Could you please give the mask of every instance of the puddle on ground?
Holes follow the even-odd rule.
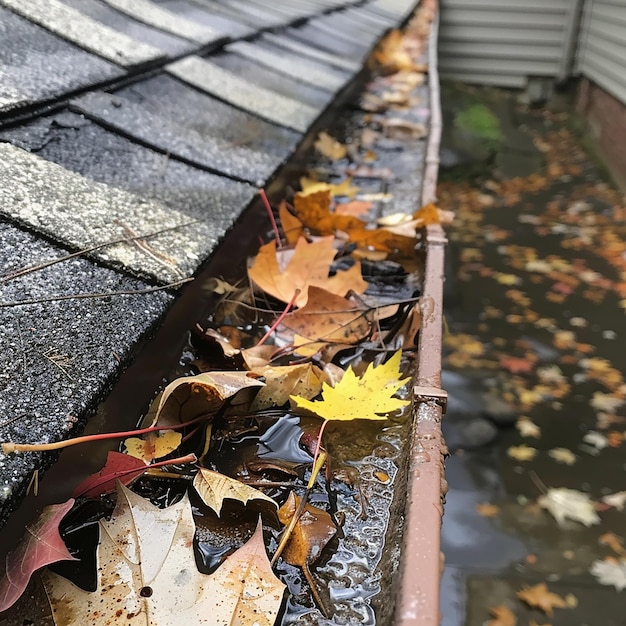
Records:
[[[623,349],[626,240],[626,213],[623,196],[604,179],[570,130],[570,115],[547,110],[529,111],[519,106],[504,92],[451,86],[444,90],[443,108],[480,103],[489,108],[501,126],[503,146],[521,160],[507,159],[507,168],[499,167],[498,151],[480,163],[465,163],[463,170],[450,169],[438,187],[441,207],[457,211],[457,219],[451,229],[445,309],[449,331],[444,340],[450,409],[444,421],[444,434],[455,453],[447,462],[448,495],[442,533],[446,570],[443,580],[441,607],[444,626],[478,626],[495,617],[491,609],[503,604],[522,623],[623,625],[623,591],[590,573],[597,561],[618,567],[624,562],[625,516],[622,503],[610,504],[610,495],[624,491],[626,418],[626,356]],[[582,492],[599,518],[587,526],[575,518],[558,522],[537,500],[556,487]],[[516,594],[524,586],[543,584],[563,598],[571,594],[577,601],[548,615],[521,601]]]

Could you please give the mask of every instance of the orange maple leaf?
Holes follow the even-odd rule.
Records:
[[[526,585],[516,594],[518,598],[533,608],[537,608],[551,616],[553,613],[553,608],[568,608],[568,604],[566,603],[565,599],[558,595],[549,591],[545,583],[541,583],[531,587]]]
[[[326,190],[307,194],[297,193],[294,198],[294,209],[297,216],[307,228],[319,235],[333,235],[336,230],[346,231],[355,228],[363,228],[366,224],[356,217],[348,215],[338,215],[330,212],[332,201],[332,195],[330,191]]]
[[[295,301],[297,308],[306,305],[308,294],[308,289],[311,285],[321,287],[334,294],[344,296],[349,290],[361,295],[367,288],[368,284],[362,277],[360,264],[358,261],[346,271],[339,271],[334,276],[329,277],[330,266],[336,254],[333,244],[334,237],[326,237],[309,244],[302,236],[293,249],[277,251],[275,240],[262,246],[252,265],[248,270],[248,276],[260,289],[284,302],[290,302],[299,288],[300,292]]]

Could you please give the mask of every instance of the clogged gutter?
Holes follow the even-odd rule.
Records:
[[[418,105],[423,70],[423,45],[434,13],[430,4],[424,3],[403,38],[394,31],[376,55],[385,73],[373,81],[361,104],[370,113],[347,112],[335,127],[318,137],[315,150],[323,157],[301,182],[302,191],[269,209],[274,234],[249,263],[248,279],[234,284],[217,276],[211,286],[224,296],[210,319],[202,320],[182,361],[182,376],[170,382],[143,419],[142,426],[158,429],[123,436],[123,454],[113,454],[100,475],[75,488],[79,504],[60,526],[65,538],[94,520],[92,501],[98,501],[98,517],[110,513],[115,478],[129,484],[146,499],[118,488],[118,502],[110,522],[101,522],[101,533],[115,537],[116,524],[130,529],[138,544],[157,545],[164,537],[147,534],[139,522],[128,519],[138,511],[160,518],[147,499],[178,512],[173,532],[189,537],[189,519],[183,495],[191,478],[200,567],[199,586],[247,562],[274,600],[268,606],[243,586],[239,593],[246,606],[232,609],[263,615],[266,623],[344,623],[351,620],[381,624],[390,620],[388,578],[398,559],[403,479],[408,470],[402,463],[410,428],[405,372],[411,372],[419,329],[416,396],[418,404],[409,480],[412,498],[405,521],[413,529],[416,502],[423,497],[440,500],[441,456],[438,428],[442,400],[437,355],[440,345],[442,232],[439,223],[450,218],[432,205],[433,186],[422,188],[423,207],[400,217],[387,208],[395,194],[392,170],[400,148],[407,152],[421,144],[429,111]],[[107,576],[118,570],[101,572],[98,592],[74,592],[69,603],[66,582],[55,574],[45,574],[44,581],[57,624],[84,624],[98,597],[115,608]],[[123,589],[126,619],[138,624],[149,611],[163,623],[180,615],[181,607],[159,597],[159,570],[151,583],[127,554],[132,572]],[[396,616],[403,623],[428,623],[430,609],[416,599],[412,568],[424,547],[408,532],[401,560],[405,573]],[[59,554],[35,559],[36,542],[9,561],[10,574],[70,556],[54,533],[67,509],[56,509],[37,531],[53,535]],[[275,578],[261,547],[250,557],[255,521],[261,515],[269,542],[267,546],[280,581]],[[429,511],[418,513],[429,518],[423,535],[429,553],[438,552],[438,530]],[[419,577],[431,583],[429,602],[437,602],[438,575],[429,562]],[[369,123],[350,146],[336,139],[365,120]],[[432,179],[436,134],[430,128],[428,181]],[[163,565],[174,598],[177,571]],[[332,421],[361,420],[322,433]],[[18,596],[14,582],[1,588],[6,598]],[[101,538],[98,557],[111,559]],[[287,605],[281,609],[282,584],[287,584]],[[164,563],[182,556],[164,553]],[[425,479],[418,480],[418,464]]]

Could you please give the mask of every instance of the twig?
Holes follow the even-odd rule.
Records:
[[[8,442],[1,444],[2,451],[6,454],[17,452],[37,452],[57,450],[92,441],[123,438],[145,434],[152,432],[166,430],[176,430],[181,429],[205,419],[209,414],[204,414],[194,419],[177,425],[157,426],[150,427],[128,431],[111,433],[105,433],[82,436],[67,440],[57,442],[42,444],[23,444]]]
[[[296,289],[291,299],[283,311],[259,342],[256,345],[257,347],[263,345],[266,341],[276,329],[288,313],[294,304],[301,292],[301,289]]]
[[[128,243],[138,239],[146,239],[197,223],[198,219],[174,226],[166,228],[143,235],[139,235],[131,237],[125,237],[88,247],[61,257],[30,266],[21,268],[13,272],[0,277],[0,282],[6,282],[30,273],[44,269],[48,267],[95,251],[105,247],[122,243]]]
[[[114,292],[101,292],[77,294],[59,295],[42,298],[37,298],[8,302],[0,302],[0,308],[7,308],[27,305],[68,300],[93,299],[129,295],[143,295],[173,288],[192,281],[194,277],[188,277],[162,286],[136,290],[125,290]]]
[[[262,200],[268,214],[269,219],[271,223],[273,232],[274,232],[277,248],[283,248],[279,230],[274,216],[273,211],[265,192],[264,189],[259,189],[259,194]]]

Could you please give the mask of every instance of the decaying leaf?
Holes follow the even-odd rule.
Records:
[[[558,595],[549,591],[545,583],[541,583],[533,586],[525,586],[516,594],[518,598],[527,604],[532,608],[536,608],[551,616],[554,608],[569,608],[568,604],[565,599]]]
[[[352,185],[351,179],[347,178],[339,184],[326,183],[304,177],[300,177],[300,183],[302,190],[300,194],[305,195],[315,193],[322,191],[329,191],[334,196],[345,196],[353,199],[359,189],[358,187]]]
[[[577,456],[570,450],[566,448],[555,448],[548,451],[548,455],[556,461],[568,465],[572,465],[577,461]]]
[[[518,461],[522,462],[529,461],[535,458],[538,452],[538,450],[523,444],[518,446],[512,446],[507,449],[507,455],[512,458]]]
[[[490,614],[494,619],[487,621],[485,626],[515,626],[517,622],[517,619],[513,612],[505,605],[498,605],[489,609]]]
[[[599,537],[599,543],[602,545],[606,545],[610,547],[615,553],[621,556],[626,556],[626,551],[623,544],[624,542],[623,538],[609,532],[610,533],[605,533]]]
[[[72,496],[75,498],[82,496],[89,498],[95,498],[101,495],[113,492],[116,488],[116,482],[119,481],[126,486],[146,471],[147,467],[145,463],[140,459],[114,451],[109,451],[105,465],[100,471],[88,477],[75,487]]]
[[[600,519],[594,508],[594,504],[590,499],[588,495],[580,491],[564,488],[550,488],[546,494],[539,497],[537,502],[542,507],[548,510],[556,520],[560,526],[568,519],[579,522],[587,526],[589,526],[600,523]]]
[[[274,500],[259,490],[245,484],[222,474],[204,468],[200,468],[193,481],[193,485],[205,504],[211,508],[220,517],[224,499],[231,499],[236,500],[245,504],[250,500],[261,500],[269,503],[277,509],[278,505]]]
[[[373,207],[373,203],[356,200],[348,202],[335,204],[335,215],[343,215],[357,217],[367,215]]]
[[[154,400],[143,422],[143,427],[158,425],[162,427],[174,426],[206,415],[207,419],[224,405],[227,400],[231,404],[250,404],[258,389],[265,384],[248,376],[246,372],[228,371],[226,372],[209,372],[194,376],[179,378],[170,383]]]
[[[385,364],[375,367],[371,362],[364,373],[359,379],[350,366],[342,379],[334,388],[324,383],[323,387],[322,400],[314,402],[295,396],[290,397],[296,407],[313,413],[326,420],[345,421],[357,419],[384,420],[387,414],[408,405],[409,401],[391,397],[410,379],[402,378],[399,370],[401,355],[401,351],[397,351]]]
[[[287,403],[291,395],[296,394],[310,399],[318,395],[322,388],[322,382],[326,377],[320,369],[311,363],[303,363],[299,365],[287,366],[272,366],[268,365],[251,369],[252,374],[264,377],[266,385],[257,395],[251,406],[251,411],[257,411],[276,406],[281,406]]]
[[[287,207],[287,203],[283,200],[279,206],[279,219],[287,241],[289,245],[295,245],[300,237],[303,237],[305,233],[304,226],[300,220],[291,213]]]
[[[306,304],[309,285],[321,287],[343,297],[349,290],[359,294],[364,292],[369,284],[362,279],[360,263],[356,262],[349,270],[337,272],[334,276],[329,277],[330,266],[336,254],[333,244],[333,237],[326,237],[310,244],[303,238],[299,239],[294,249],[287,254],[284,250],[278,256],[275,241],[262,246],[253,264],[248,270],[249,278],[262,290],[284,302],[290,302],[298,288],[300,293],[294,302],[300,308]]]
[[[621,591],[626,588],[626,558],[618,559],[596,560],[592,565],[590,572],[603,585],[611,585],[615,587],[617,591]]]
[[[346,156],[347,152],[346,146],[342,144],[332,137],[325,131],[319,133],[317,140],[313,143],[318,152],[332,160],[336,160],[344,158]]]
[[[359,218],[351,215],[331,213],[332,195],[329,190],[321,190],[316,192],[298,193],[294,196],[294,208],[297,218],[301,220],[302,224],[317,235],[334,235],[337,230],[346,231],[355,228],[364,228],[366,224]]]
[[[47,506],[43,510],[38,519],[27,527],[21,543],[15,550],[7,555],[2,578],[0,582],[0,612],[5,611],[17,601],[27,586],[33,572],[42,567],[59,561],[76,560],[69,552],[59,533],[58,527],[63,518],[74,504],[74,500],[70,499],[65,503]]]
[[[368,310],[361,304],[339,296],[319,287],[310,286],[306,305],[296,311],[290,313],[283,319],[283,325],[294,332],[303,340],[298,343],[306,345],[306,351],[298,350],[300,354],[311,355],[317,353],[326,343],[354,344],[370,335],[371,326],[366,314]],[[292,395],[302,395],[297,392]]]
[[[229,557],[211,577],[197,571],[193,549],[195,528],[190,505],[186,495],[179,503],[164,509],[159,509],[133,492],[119,485],[117,506],[110,521],[100,521],[100,539],[98,547],[98,587],[94,593],[85,592],[64,578],[49,571],[42,577],[52,606],[55,623],[59,626],[96,626],[106,623],[118,623],[121,618],[126,626],[176,626],[183,624],[258,624],[262,626],[273,626],[280,606],[285,587],[271,572],[264,545],[260,523],[255,534],[244,546]]]
[[[152,460],[166,456],[178,448],[182,439],[182,434],[172,430],[153,432],[148,433],[140,437],[132,437],[123,441],[129,455],[142,460],[149,465]]]

